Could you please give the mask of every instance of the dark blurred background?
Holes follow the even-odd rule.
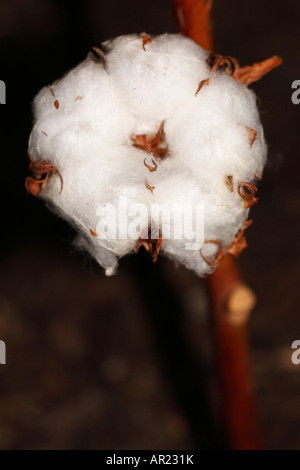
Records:
[[[122,259],[117,277],[106,278],[101,268],[88,258],[72,249],[73,230],[48,211],[42,202],[26,194],[24,184],[27,168],[27,143],[32,123],[31,102],[41,87],[52,82],[84,58],[93,45],[120,34],[145,31],[154,34],[177,31],[170,0],[109,0],[64,1],[52,0],[0,0],[0,79],[6,82],[8,104],[0,106],[2,175],[1,182],[0,328],[0,339],[7,343],[7,365],[0,366],[0,449],[186,449],[223,447],[220,429],[220,395],[216,377],[214,349],[209,322],[209,307],[204,282],[183,268],[177,268],[162,256],[155,266],[144,253]],[[259,407],[266,449],[300,449],[300,367],[291,363],[291,343],[300,338],[299,237],[299,150],[300,107],[291,103],[291,83],[300,78],[299,61],[299,25],[300,3],[290,0],[283,3],[264,0],[215,0],[213,12],[216,52],[238,57],[243,66],[276,54],[281,55],[285,63],[252,87],[259,95],[259,105],[269,148],[269,161],[259,189],[260,203],[250,211],[255,223],[247,234],[249,247],[239,259],[246,282],[256,291],[258,302],[250,321],[250,338]]]

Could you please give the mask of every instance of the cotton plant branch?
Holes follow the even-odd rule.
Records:
[[[192,39],[206,50],[211,51],[213,50],[213,40],[211,16],[212,0],[173,0],[174,11],[175,11],[179,31],[184,35]]]
[[[252,83],[262,78],[263,76],[282,64],[282,59],[278,56],[274,56],[270,58],[258,63],[254,63],[253,65],[249,66],[242,67],[242,68],[238,67],[233,75],[234,78],[248,86]]]
[[[263,448],[263,444],[255,395],[254,391],[255,387],[250,356],[248,333],[246,323],[256,302],[255,294],[244,282],[237,263],[232,256],[227,255],[207,282],[210,296],[213,325],[213,331],[217,352],[218,367],[222,398],[222,409],[228,449],[239,450],[258,450]]]

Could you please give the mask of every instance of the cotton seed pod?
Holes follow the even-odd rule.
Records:
[[[34,125],[29,142],[30,169],[34,175],[26,179],[27,190],[47,201],[54,210],[76,227],[79,233],[77,245],[88,251],[110,275],[115,273],[119,258],[144,246],[156,262],[159,251],[202,276],[211,273],[227,251],[238,255],[246,245],[244,237],[250,207],[256,202],[256,181],[261,178],[266,159],[266,146],[257,107],[255,94],[233,76],[235,61],[231,69],[192,41],[179,35],[164,34],[156,37],[141,35],[122,36],[103,44],[102,48],[95,48],[85,60],[53,85],[43,88],[34,100]],[[172,216],[168,218],[157,215],[162,207],[171,208]],[[144,214],[137,222],[138,208]]]

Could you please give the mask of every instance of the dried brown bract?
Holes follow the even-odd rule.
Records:
[[[206,61],[207,63],[211,68],[211,75],[215,73],[216,69],[217,70],[225,71],[228,75],[233,75],[236,69],[240,67],[239,66],[238,60],[229,56],[222,56],[218,54],[214,53],[210,53]]]
[[[44,160],[40,160],[36,161],[30,159],[29,169],[33,174],[35,176],[27,176],[25,183],[25,187],[28,193],[30,193],[38,198],[40,192],[46,185],[49,179],[52,175],[57,174],[61,181],[61,189],[60,194],[63,189],[63,180],[61,175],[56,167],[51,163]]]
[[[229,191],[229,192],[233,192],[234,188],[233,187],[233,176],[231,175],[225,175],[224,180],[227,187]]]
[[[259,198],[258,198],[254,196],[257,190],[257,188],[254,184],[247,182],[240,182],[238,186],[238,193],[244,200],[244,206],[245,208],[249,208],[251,207],[258,202]]]
[[[234,255],[236,257],[238,257],[245,248],[247,248],[248,244],[247,243],[246,238],[244,235],[245,232],[248,227],[251,226],[253,221],[250,219],[245,221],[244,221],[243,225],[241,229],[234,239],[232,243],[227,249],[227,253]]]
[[[274,56],[261,62],[252,64],[251,66],[240,67],[238,60],[229,56],[223,56],[214,53],[210,53],[206,61],[211,68],[211,76],[217,69],[226,72],[226,73],[247,86],[263,77],[266,74],[275,68],[282,64],[282,60],[279,56]]]
[[[151,154],[158,160],[162,160],[166,157],[168,153],[168,149],[165,142],[164,127],[164,120],[160,126],[158,131],[155,135],[154,133],[149,135],[145,134],[139,135],[135,134],[131,136],[132,146],[139,149]]]
[[[151,229],[149,226],[147,235],[145,236],[141,236],[137,239],[134,250],[134,253],[138,253],[139,250],[142,245],[151,256],[153,262],[157,262],[158,256],[163,240],[161,233],[157,228],[151,231]]]
[[[149,35],[144,35],[142,41],[143,39],[143,48],[145,52],[146,50],[145,45],[150,44],[152,41],[151,37],[147,36]]]
[[[107,48],[106,50],[105,46],[101,45],[101,48],[96,46],[92,47],[92,54],[90,54],[90,57],[95,60],[99,62],[102,62],[103,65],[105,70],[108,70],[108,65],[106,56]]]
[[[275,68],[282,64],[282,59],[278,56],[274,56],[270,58],[258,63],[254,63],[253,65],[240,68],[237,68],[233,76],[237,80],[243,83],[247,86],[254,82],[258,80]]]
[[[209,78],[207,78],[207,79],[200,81],[199,85],[195,94],[195,97],[203,87],[204,86],[208,86],[209,84]]]
[[[152,186],[147,183],[147,181],[145,181],[145,185],[148,190],[150,190],[152,194],[154,194],[153,191],[155,188],[155,186]]]
[[[144,164],[150,172],[153,172],[157,170],[157,166],[156,162],[152,159],[153,166],[150,165],[146,163],[146,157],[144,160]]]
[[[200,253],[205,262],[210,266],[215,266],[221,262],[225,255],[225,253],[221,247],[221,242],[218,238],[217,240],[206,240],[204,241],[204,245],[209,243],[214,244],[218,246],[218,250],[213,260],[210,260],[202,254],[203,246],[200,250]]]
[[[215,266],[222,261],[226,254],[230,254],[236,257],[238,257],[242,252],[248,246],[245,235],[244,235],[247,228],[251,226],[253,221],[251,219],[244,221],[243,225],[241,229],[234,239],[231,245],[225,250],[221,249],[221,240],[205,240],[204,244],[211,243],[218,245],[218,250],[213,260],[210,260],[202,254],[203,246],[200,251],[202,257],[206,262],[209,266]]]
[[[256,130],[250,128],[247,126],[246,125],[246,129],[248,133],[248,139],[250,147],[252,147],[253,144],[255,140],[257,135],[257,131],[254,131]]]

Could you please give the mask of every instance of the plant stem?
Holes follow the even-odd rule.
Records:
[[[213,51],[213,38],[212,31],[211,12],[212,0],[172,0],[177,20],[179,31],[184,35],[194,40],[198,44],[199,44],[205,49],[209,51]]]

